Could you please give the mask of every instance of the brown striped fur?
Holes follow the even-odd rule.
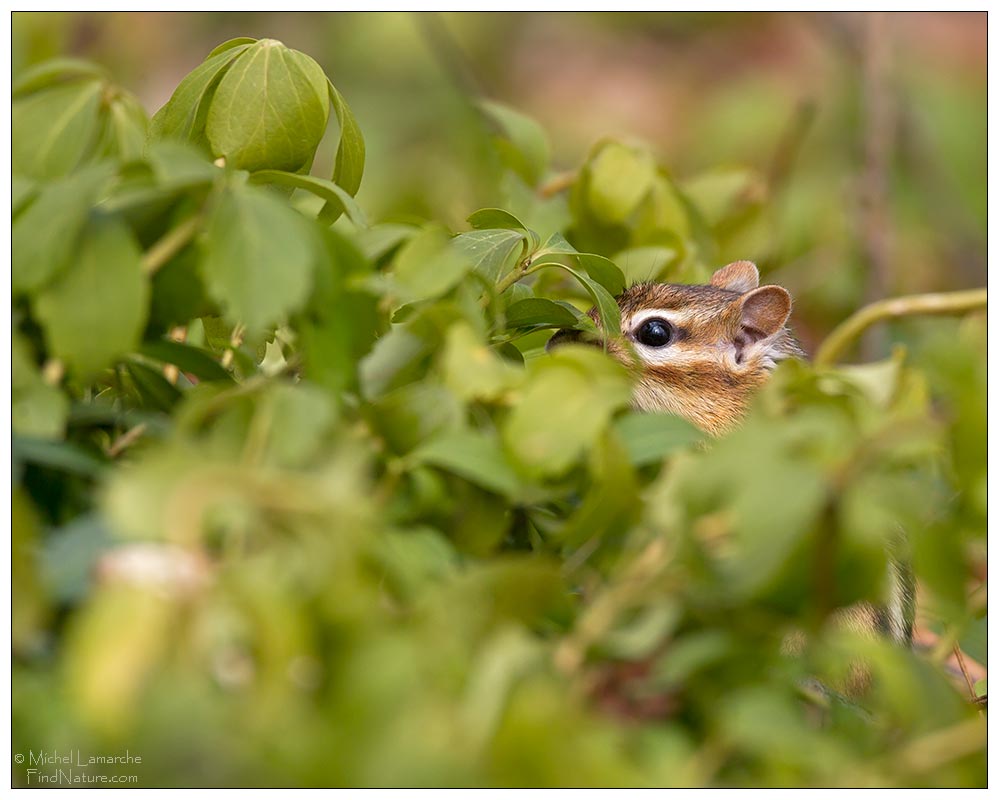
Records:
[[[640,374],[634,390],[634,407],[647,411],[667,411],[683,417],[715,436],[732,427],[743,415],[755,389],[763,384],[778,361],[801,353],[785,324],[790,308],[790,296],[779,286],[758,287],[759,275],[753,263],[743,261],[728,265],[715,273],[711,285],[690,285],[643,283],[632,286],[616,298],[621,310],[621,339],[607,342],[608,353]],[[669,345],[653,350],[636,341],[638,328],[650,315],[666,319],[673,326],[674,338]],[[560,332],[551,339],[550,346],[579,337],[575,332]],[[600,317],[594,308],[589,314],[600,328]]]

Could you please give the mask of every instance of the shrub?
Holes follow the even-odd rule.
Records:
[[[985,601],[967,585],[986,545],[984,320],[940,327],[917,352],[858,367],[783,363],[740,429],[712,442],[679,418],[629,411],[630,375],[595,347],[543,352],[552,328],[591,330],[590,304],[615,328],[617,294],[634,279],[701,281],[748,232],[766,230],[770,211],[751,168],[677,181],[643,145],[602,140],[570,180],[553,186],[544,131],[519,112],[484,102],[505,171],[496,205],[468,216],[469,230],[453,233],[437,222],[369,222],[355,199],[366,158],[361,131],[347,103],[314,60],[273,40],[234,39],[215,49],[150,121],[134,98],[93,65],[59,60],[31,70],[15,82],[13,106],[13,750],[140,753],[139,785],[983,785],[986,723],[942,665],[954,641],[984,662]],[[934,652],[909,652],[828,624],[835,609],[883,596],[886,554],[901,528],[907,533],[926,623],[942,637]],[[330,118],[340,130],[331,177],[309,174]],[[868,684],[848,698],[813,687],[840,687],[862,661]]]

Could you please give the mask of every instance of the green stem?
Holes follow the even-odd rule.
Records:
[[[975,289],[963,291],[903,296],[875,302],[859,310],[833,330],[820,347],[814,359],[815,367],[828,367],[835,364],[844,351],[868,328],[881,321],[908,316],[931,315],[957,315],[987,307],[987,289]]]
[[[194,238],[199,229],[202,222],[201,214],[195,214],[168,232],[152,245],[142,258],[142,270],[148,276],[152,276],[167,263]]]

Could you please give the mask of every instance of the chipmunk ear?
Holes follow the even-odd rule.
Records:
[[[745,293],[733,303],[739,307],[740,314],[739,331],[736,335],[735,344],[737,362],[742,360],[743,351],[746,347],[777,333],[783,328],[791,312],[791,296],[784,288],[774,285],[767,285]]]
[[[714,273],[711,279],[711,285],[731,291],[743,293],[756,289],[759,285],[759,273],[757,267],[752,262],[743,260],[731,263],[721,268]]]

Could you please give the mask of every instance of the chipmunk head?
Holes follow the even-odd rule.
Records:
[[[779,360],[802,354],[785,324],[791,311],[791,295],[779,285],[760,286],[757,268],[749,261],[739,261],[715,271],[709,285],[693,285],[642,283],[632,286],[616,298],[621,310],[621,341],[607,341],[607,352],[639,373],[634,394],[634,407],[647,411],[664,411],[680,415],[709,433],[719,434],[737,422],[745,411],[753,391],[765,381]],[[558,331],[548,343],[549,348],[565,342],[581,340],[579,331]],[[600,328],[599,315],[594,308],[589,314]]]

